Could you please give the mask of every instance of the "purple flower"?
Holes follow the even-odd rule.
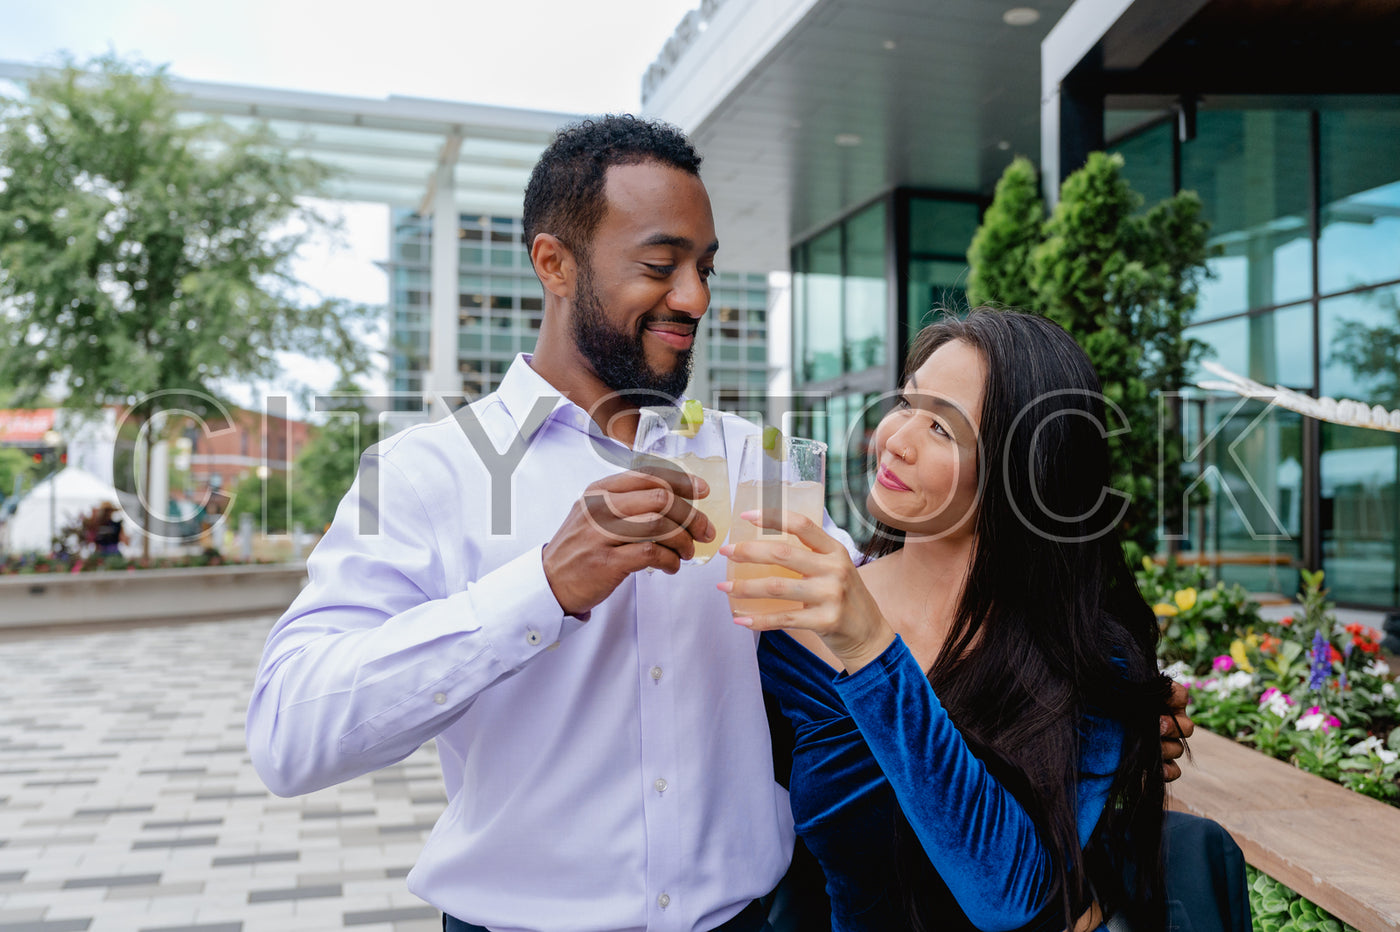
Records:
[[[1212,667],[1217,671],[1222,672],[1230,670],[1233,665],[1233,659],[1228,655],[1219,655],[1213,659]]]
[[[1320,629],[1314,635],[1311,651],[1311,666],[1309,684],[1309,690],[1321,690],[1331,669],[1331,654],[1329,641]]]

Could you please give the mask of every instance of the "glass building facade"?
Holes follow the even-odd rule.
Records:
[[[867,448],[899,376],[908,338],[930,319],[934,309],[965,307],[966,251],[986,202],[976,196],[898,189],[855,210],[798,242],[791,250],[793,322],[794,433],[828,442],[827,511],[858,540],[868,537],[869,519],[863,507],[868,484]]]
[[[1150,202],[1180,189],[1198,192],[1211,225],[1212,258],[1189,335],[1208,345],[1207,358],[1266,385],[1282,384],[1307,394],[1400,408],[1400,112],[1341,103],[1334,109],[1201,110],[1193,138],[1181,141],[1171,118],[1133,130],[1109,145],[1124,156],[1129,180]],[[1219,558],[1221,578],[1258,590],[1293,593],[1299,565],[1323,568],[1331,597],[1344,604],[1400,605],[1400,433],[1319,422],[1255,402],[1196,391],[1184,405],[1188,469],[1204,478],[1214,491],[1208,503],[1192,505],[1181,535],[1182,547]]]
[[[533,352],[543,319],[542,290],[524,249],[521,221],[518,217],[460,215],[459,220],[458,361],[465,397],[474,398],[494,391],[517,354]],[[762,392],[767,386],[767,339],[769,294],[766,274],[718,273],[711,281],[712,303],[704,321],[704,338],[697,343],[696,374],[690,390],[698,396],[723,400]],[[394,393],[404,396],[401,406],[417,406],[428,368],[431,315],[431,253],[432,219],[405,208],[391,211],[390,386]]]

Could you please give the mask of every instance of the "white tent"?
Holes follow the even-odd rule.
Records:
[[[37,484],[18,504],[15,512],[3,526],[4,550],[11,553],[49,552],[54,527],[61,527],[86,514],[105,501],[118,502],[118,497],[114,488],[91,474],[70,465]]]

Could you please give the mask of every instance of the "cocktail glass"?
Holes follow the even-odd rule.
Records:
[[[796,537],[778,530],[760,527],[737,516],[749,510],[797,512],[820,524],[823,516],[825,466],[827,445],[820,441],[782,436],[772,427],[763,433],[746,436],[741,454],[730,537],[733,544],[758,539],[788,542],[796,546],[803,546]],[[754,615],[798,609],[802,604],[788,600],[757,598],[736,598],[730,595],[730,605],[736,615]],[[777,576],[798,578],[799,574],[776,565],[740,563],[730,560],[726,574],[729,580],[756,579]]]
[[[692,500],[693,505],[707,517],[715,529],[715,538],[708,542],[695,541],[694,557],[686,562],[698,565],[709,561],[723,543],[728,533],[731,517],[729,477],[723,414],[715,410],[701,408],[698,402],[686,402],[691,407],[653,406],[642,408],[633,447],[633,469],[644,469],[661,461],[704,480],[710,486],[706,497]]]

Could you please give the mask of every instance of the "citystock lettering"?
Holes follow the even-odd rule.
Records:
[[[1159,518],[1159,537],[1163,540],[1183,540],[1189,537],[1185,524],[1191,497],[1201,489],[1207,489],[1213,498],[1219,494],[1228,500],[1235,516],[1253,541],[1291,540],[1273,504],[1262,490],[1258,480],[1240,452],[1249,444],[1264,444],[1267,438],[1255,432],[1269,429],[1269,418],[1276,406],[1267,400],[1252,418],[1245,414],[1246,407],[1260,403],[1261,399],[1245,397],[1239,398],[1228,413],[1217,421],[1206,436],[1193,444],[1184,435],[1179,438],[1182,455],[1180,462],[1168,460],[1167,452],[1173,445],[1166,442],[1172,421],[1166,414],[1169,404],[1189,398],[1180,392],[1164,392],[1159,410],[1159,489],[1164,491],[1158,500],[1164,505],[1167,469],[1186,471],[1189,464],[1194,464],[1196,475],[1183,489],[1179,510],[1181,525],[1167,528],[1166,508]],[[1238,476],[1227,476],[1215,462],[1207,462],[1206,455],[1210,447],[1227,442],[1225,452],[1238,470]],[[1232,435],[1227,432],[1247,418],[1247,422]],[[1277,477],[1268,477],[1264,485],[1273,486]],[[1272,462],[1276,457],[1261,457],[1264,463]]]

